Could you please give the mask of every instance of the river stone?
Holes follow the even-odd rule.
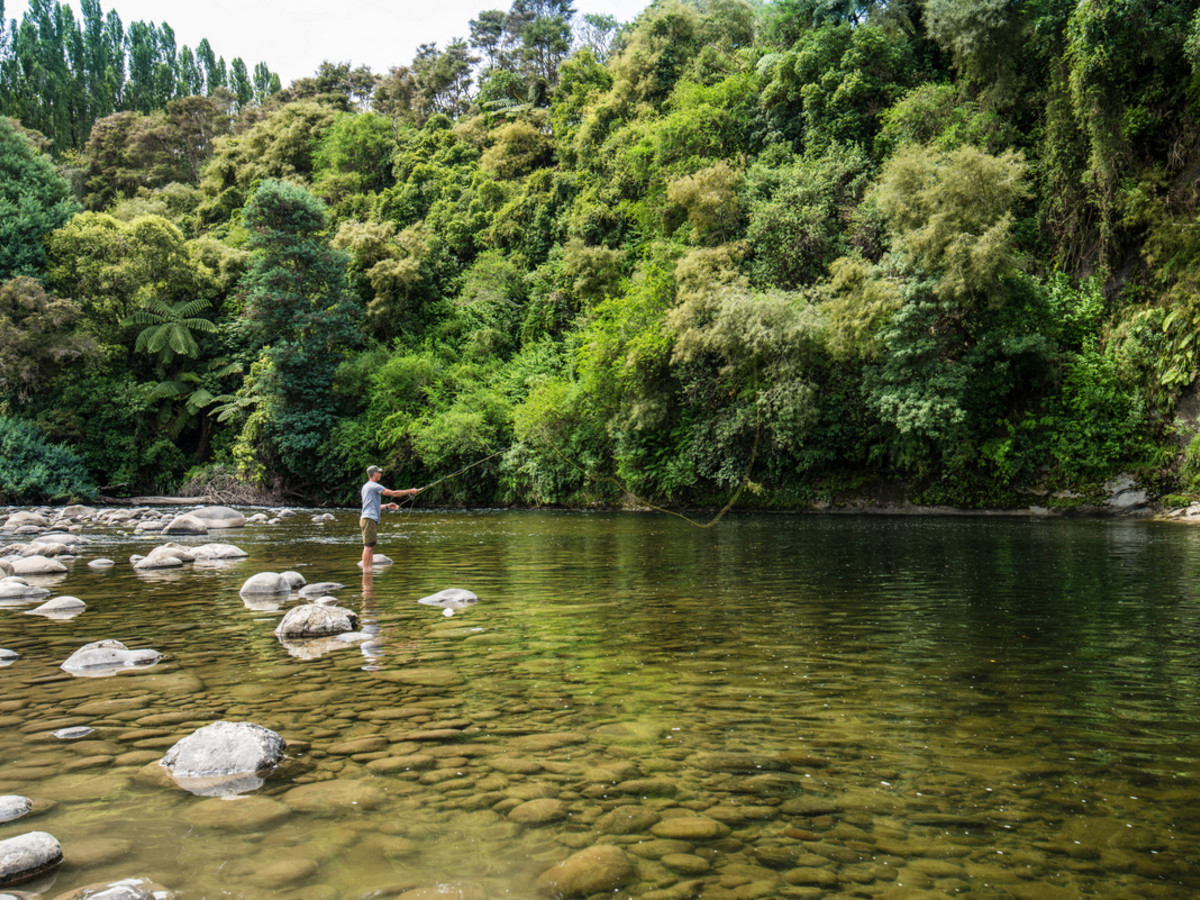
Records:
[[[5,559],[0,559],[0,578],[8,577],[12,575],[12,564]]]
[[[42,587],[30,585],[25,579],[17,577],[7,577],[0,580],[0,600],[25,600],[30,601],[40,599],[49,595],[51,591]]]
[[[114,673],[120,669],[153,665],[162,658],[162,654],[152,649],[130,650],[118,640],[102,640],[84,645],[61,664],[60,668],[74,675],[100,676]]]
[[[49,527],[49,521],[43,516],[37,513],[26,511],[19,511],[9,516],[6,520],[3,527],[6,529],[15,529],[20,527],[32,525],[41,528]]]
[[[810,886],[831,887],[837,884],[837,877],[834,872],[826,868],[812,867],[798,867],[785,873],[783,877],[788,884]]]
[[[722,823],[704,816],[684,816],[663,819],[650,828],[651,833],[659,837],[691,841],[702,840],[710,840],[724,837],[730,833],[730,828]]]
[[[330,636],[355,631],[359,622],[356,614],[344,608],[312,604],[306,604],[290,609],[274,631],[279,639],[300,639]]]
[[[645,807],[633,805],[625,805],[613,809],[598,819],[595,826],[601,833],[619,835],[625,835],[645,832],[660,821],[659,813]]]
[[[63,860],[62,848],[57,840],[50,834],[43,832],[31,832],[26,834],[0,841],[0,887],[5,887],[30,880],[57,867]]]
[[[382,803],[386,795],[383,788],[373,780],[339,779],[302,785],[291,789],[279,799],[290,808],[296,811],[319,814],[341,814],[346,812],[370,810]]]
[[[74,726],[59,729],[51,733],[52,736],[60,740],[78,740],[91,734],[96,730],[87,726]]]
[[[42,536],[25,548],[19,555],[23,557],[28,557],[39,555],[51,558],[72,554],[72,548],[61,541],[49,540]]]
[[[671,870],[684,875],[697,875],[705,873],[710,869],[710,863],[702,857],[687,853],[671,853],[661,857],[660,862]]]
[[[239,592],[242,596],[260,594],[286,594],[291,593],[291,585],[280,573],[262,572],[252,576],[244,583]]]
[[[280,573],[280,577],[288,583],[290,590],[296,591],[305,586],[306,580],[302,574],[289,570]]]
[[[89,568],[110,568],[115,565],[113,560],[106,558],[99,558],[92,560],[87,564]]]
[[[447,687],[464,683],[463,677],[453,670],[417,667],[392,670],[386,670],[374,673],[377,678],[391,682],[430,687]]]
[[[614,788],[617,792],[646,797],[652,796],[669,797],[674,796],[678,791],[678,783],[674,780],[664,777],[652,778],[632,779],[618,783]]]
[[[246,523],[246,517],[241,513],[231,508],[223,506],[209,506],[192,511],[190,515],[201,522],[209,529],[223,529],[242,528]]]
[[[162,530],[164,535],[208,535],[208,527],[206,523],[192,514],[183,514],[172,518]]]
[[[27,557],[20,557],[13,560],[11,564],[15,576],[58,574],[66,573],[68,569],[64,564],[56,560],[40,555],[34,555]]]
[[[542,873],[537,880],[538,891],[551,896],[572,897],[586,897],[594,894],[614,891],[637,877],[637,867],[622,848],[611,845],[596,845],[579,852]]]
[[[64,595],[50,599],[32,610],[26,612],[30,615],[40,615],[53,618],[70,618],[84,611],[86,604],[78,598]]]
[[[30,799],[19,795],[0,796],[0,822],[8,822],[25,816],[32,810],[33,804]]]
[[[395,900],[488,900],[489,894],[479,885],[461,882],[452,882],[409,890],[400,894]]]
[[[304,598],[318,597],[344,588],[345,584],[334,582],[317,582],[319,583],[307,584],[299,589],[299,595]]]
[[[15,651],[4,648],[0,648],[0,666],[6,666],[14,662],[19,658],[19,654]]]
[[[130,878],[118,882],[91,884],[64,894],[57,895],[53,900],[169,900],[177,895],[155,882],[140,878]]]
[[[473,592],[458,588],[448,588],[431,595],[422,598],[417,601],[419,604],[439,607],[453,611],[468,608],[478,602],[478,597]]]
[[[262,775],[277,766],[284,756],[285,741],[280,735],[255,723],[219,721],[198,729],[175,744],[159,763],[182,788],[201,796],[227,796],[257,789],[263,782]]]
[[[578,732],[559,732],[555,733],[534,734],[522,736],[509,741],[509,748],[514,751],[525,752],[547,751],[585,742],[586,736]]]
[[[538,826],[552,823],[565,818],[568,812],[568,807],[566,803],[557,799],[544,798],[532,800],[522,803],[507,813],[508,818],[512,821],[523,825]]]
[[[240,832],[261,830],[275,826],[291,815],[291,810],[284,804],[270,798],[254,796],[243,796],[232,800],[225,798],[212,798],[201,801],[188,808],[184,814],[184,819],[190,824],[202,827],[228,829]]]
[[[248,556],[247,552],[231,544],[225,543],[207,543],[190,549],[197,560],[216,560],[239,559]]]

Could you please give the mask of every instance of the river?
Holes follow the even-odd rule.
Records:
[[[88,605],[68,621],[25,615],[31,604],[0,609],[0,645],[21,655],[0,672],[0,792],[33,798],[36,814],[0,826],[0,838],[40,829],[60,840],[66,860],[56,873],[23,888],[52,898],[84,886],[142,877],[188,898],[535,898],[543,872],[590,847],[618,846],[629,868],[613,896],[656,900],[788,898],[1180,898],[1200,896],[1200,531],[1173,524],[1104,520],[730,514],[710,530],[662,514],[421,510],[385,516],[378,549],[396,561],[363,582],[354,512],[315,523],[310,514],[182,542],[230,541],[250,554],[240,562],[138,573],[127,562],[165,540],[95,528],[67,575],[43,583]],[[288,762],[259,789],[234,800],[195,796],[164,779],[156,761],[181,737],[217,719],[257,722],[288,740]],[[272,633],[284,609],[250,608],[237,591],[254,572],[288,570],[346,586],[335,594],[372,637],[311,658],[291,653]],[[58,667],[80,645],[109,637],[166,655],[156,667],[103,678],[70,677]],[[415,600],[450,586],[472,590],[480,602],[450,617]],[[95,729],[82,739],[57,739],[51,732],[76,725]],[[117,560],[108,571],[86,567],[98,555]]]

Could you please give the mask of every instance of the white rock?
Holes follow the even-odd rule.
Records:
[[[223,543],[207,543],[190,549],[196,560],[218,560],[243,558],[249,556],[247,552],[231,544]]]
[[[84,645],[72,655],[59,667],[73,675],[96,676],[110,675],[122,669],[149,666],[157,663],[163,655],[151,649],[137,650],[129,650],[121,641],[111,640],[103,640]]]
[[[246,519],[243,514],[231,508],[222,506],[210,506],[195,510],[188,515],[203,523],[209,529],[219,529],[242,528],[246,523]]]
[[[291,587],[289,581],[280,574],[271,572],[261,572],[252,576],[244,583],[239,592],[242,596],[258,594],[291,594]]]
[[[49,600],[32,610],[27,611],[27,614],[44,616],[52,618],[70,618],[83,612],[86,607],[85,603],[78,598],[64,595]]]
[[[297,572],[289,570],[280,573],[280,576],[286,580],[293,591],[298,590],[306,585],[306,581],[304,576]]]
[[[313,604],[305,604],[291,608],[276,628],[275,635],[281,639],[299,639],[323,637],[356,631],[358,622],[358,616],[345,608]]]
[[[89,562],[88,565],[91,568],[109,568],[114,566],[114,561],[107,558],[98,558]]]
[[[36,555],[17,559],[12,562],[13,575],[38,575],[67,573],[67,567],[60,562],[40,555]]]
[[[183,514],[172,519],[162,530],[163,534],[178,535],[202,535],[208,533],[208,527],[205,522],[191,514]]]
[[[207,796],[228,796],[261,787],[264,774],[279,764],[283,757],[286,744],[280,735],[255,723],[218,721],[198,729],[172,746],[160,763],[180,786],[194,793]]]
[[[0,841],[0,885],[5,887],[28,881],[52,870],[62,863],[63,857],[62,849],[58,841],[50,834],[43,832],[31,832]]]

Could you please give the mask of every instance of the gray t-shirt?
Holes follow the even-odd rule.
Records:
[[[381,483],[369,481],[363,485],[361,492],[362,504],[361,518],[369,518],[379,522],[381,514],[382,495],[385,488]]]

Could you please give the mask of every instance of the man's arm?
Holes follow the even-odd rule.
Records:
[[[383,489],[382,494],[388,497],[399,497],[414,496],[420,492],[421,488],[410,488],[412,489],[397,490]]]

